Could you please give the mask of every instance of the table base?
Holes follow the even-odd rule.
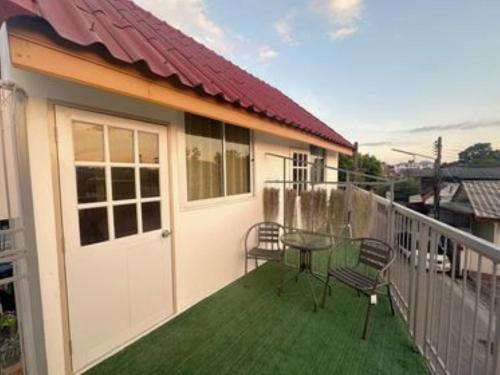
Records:
[[[313,299],[314,305],[314,312],[317,312],[318,306],[318,300],[315,293],[312,281],[314,279],[321,282],[324,286],[326,284],[329,291],[330,297],[332,292],[331,286],[327,284],[326,279],[324,279],[312,271],[312,251],[305,249],[299,249],[300,253],[300,264],[298,272],[294,276],[287,279],[282,282],[278,288],[278,295],[280,296],[283,291],[284,285],[295,279],[298,283],[298,279],[301,274],[304,274],[308,282]]]

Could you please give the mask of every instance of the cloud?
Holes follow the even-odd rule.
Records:
[[[349,24],[360,19],[361,19],[362,5],[362,0],[329,0],[328,4],[331,14],[335,17],[336,21],[342,24]]]
[[[343,27],[334,32],[333,31],[328,33],[329,36],[333,39],[338,39],[340,40],[345,38],[357,32],[358,31],[358,27],[352,26],[348,26],[350,27]]]
[[[495,120],[493,121],[466,121],[457,123],[445,124],[441,125],[423,126],[414,128],[407,131],[410,133],[418,133],[440,131],[465,130],[494,127],[500,127],[500,120]]]
[[[283,17],[275,22],[274,28],[281,40],[286,43],[295,46],[296,42],[293,37],[293,24],[296,18],[297,14],[295,10],[291,10]]]
[[[312,0],[312,9],[328,18],[332,29],[328,32],[329,38],[340,40],[353,35],[359,30],[359,24],[362,20],[363,12],[363,0]]]
[[[225,29],[214,21],[210,16],[204,0],[133,0],[136,4],[149,11],[159,18],[166,21],[171,25],[179,29],[199,42],[214,50],[220,54],[235,60],[243,60],[256,61],[256,57],[261,61],[267,61],[277,57],[278,53],[270,47],[261,43],[257,43],[243,36]]]
[[[266,45],[262,45],[264,46],[259,47],[258,54],[259,59],[262,61],[270,60],[275,59],[278,55],[277,51]]]
[[[195,39],[222,54],[226,54],[234,49],[234,45],[224,30],[213,21],[209,15],[205,4],[203,0],[135,0],[135,3],[149,11],[159,18],[178,28]]]

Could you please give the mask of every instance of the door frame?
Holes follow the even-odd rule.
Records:
[[[167,186],[170,221],[171,241],[171,266],[172,288],[173,314],[149,328],[126,343],[116,348],[82,371],[82,372],[117,353],[121,350],[177,316],[178,309],[176,265],[175,226],[176,219],[174,213],[174,191],[172,187],[173,179],[173,163],[175,159],[173,153],[174,146],[171,122],[159,120],[137,115],[69,102],[61,100],[48,98],[46,102],[49,128],[49,142],[54,202],[54,209],[56,220],[57,260],[60,278],[59,283],[59,290],[61,303],[62,329],[62,335],[64,351],[64,365],[66,373],[73,374],[72,348],[69,315],[68,288],[66,270],[66,251],[64,237],[64,224],[62,208],[62,195],[60,183],[59,147],[58,143],[56,114],[57,106],[72,110],[83,111],[110,116],[162,126],[166,127],[167,141],[167,171],[168,181]]]

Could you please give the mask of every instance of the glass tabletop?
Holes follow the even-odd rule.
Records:
[[[300,249],[313,250],[324,250],[332,246],[333,243],[331,237],[326,235],[307,231],[298,230],[293,232],[282,234],[281,240],[285,245],[296,248]]]

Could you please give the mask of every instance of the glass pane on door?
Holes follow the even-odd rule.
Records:
[[[104,135],[103,126],[92,124],[79,122],[75,122],[73,128],[74,157],[76,161],[88,161],[92,162],[97,161],[104,161]]]
[[[159,196],[160,192],[159,175],[159,168],[140,168],[140,176],[141,196],[142,198],[151,197],[155,197]]]
[[[134,168],[113,167],[111,170],[112,174],[112,178],[113,200],[135,199],[136,195],[135,186],[135,172]]]
[[[161,202],[152,202],[142,203],[142,214],[143,228],[143,232],[146,232],[159,229],[161,228]]]
[[[111,162],[126,162],[130,163],[134,162],[134,139],[132,130],[109,127],[109,136],[110,158]]]
[[[122,205],[114,206],[113,210],[114,212],[114,216],[115,238],[123,237],[135,234],[138,232],[137,227],[137,213],[136,204],[128,204],[126,205]]]
[[[159,163],[159,146],[158,142],[159,142],[157,134],[144,132],[139,132],[139,161],[142,163],[156,164]]]
[[[104,167],[76,167],[77,186],[78,202],[79,204],[101,202],[106,200],[106,194],[105,171]]]
[[[107,209],[106,207],[99,207],[97,208],[83,209],[79,210],[80,243],[84,246],[109,240]]]

